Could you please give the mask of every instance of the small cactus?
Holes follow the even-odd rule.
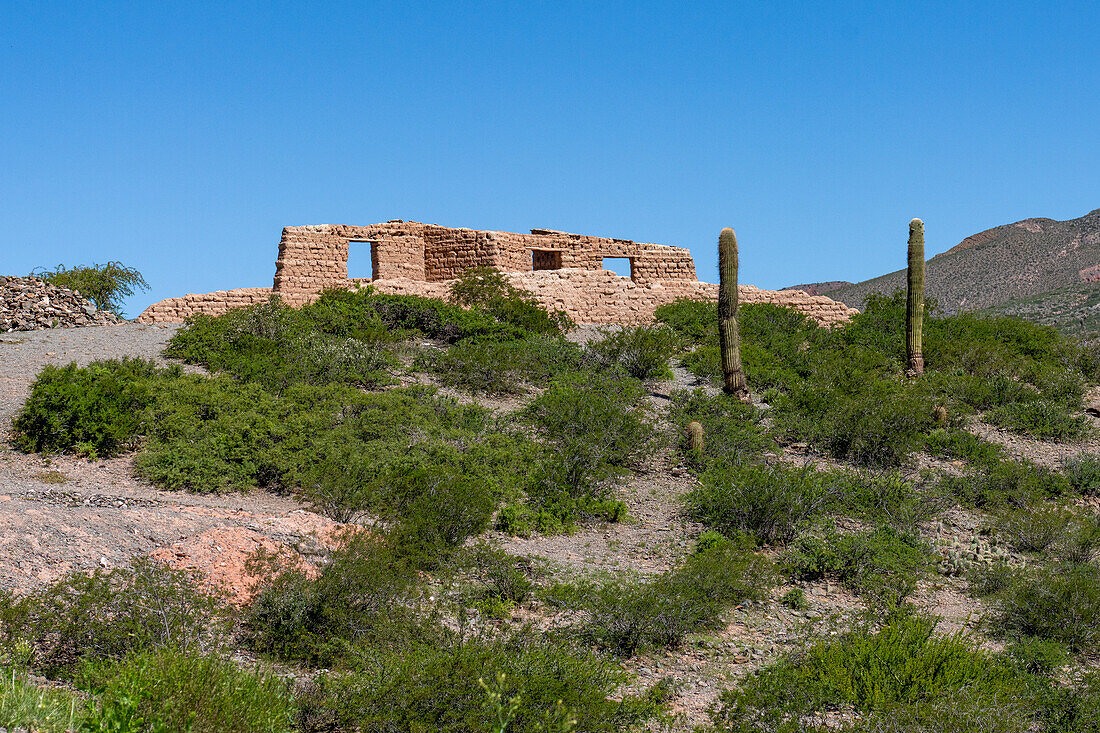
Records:
[[[693,452],[702,452],[704,448],[704,433],[703,426],[697,421],[691,421],[688,426],[689,444],[689,449]]]
[[[737,316],[738,298],[738,247],[735,233],[732,228],[724,228],[720,233],[718,254],[720,282],[718,302],[719,332],[725,392],[745,402],[749,401],[750,394],[741,362]]]
[[[919,375],[924,372],[924,362],[922,352],[922,332],[924,301],[925,262],[924,255],[924,225],[920,219],[914,218],[909,226],[906,321],[906,339],[908,370],[910,374]]]
[[[948,414],[946,408],[942,405],[937,405],[933,410],[933,417],[935,422],[938,427],[946,427],[947,425]]]

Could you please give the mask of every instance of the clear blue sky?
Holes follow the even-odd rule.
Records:
[[[767,288],[828,279],[862,279],[904,266],[907,223],[915,215],[925,219],[930,256],[985,228],[1033,216],[1075,218],[1100,205],[1100,4],[1094,2],[632,2],[390,3],[0,2],[0,274],[24,274],[35,267],[119,259],[144,271],[153,288],[127,304],[132,316],[152,301],[182,293],[271,284],[281,226],[324,223],[366,224],[397,218],[484,229],[520,231],[541,227],[691,247],[702,279],[716,278],[714,246],[720,227],[734,226],[741,242],[742,281]]]

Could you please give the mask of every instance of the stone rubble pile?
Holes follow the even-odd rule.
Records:
[[[75,291],[49,284],[38,278],[26,277],[0,276],[0,332],[25,331],[53,328],[64,328],[107,325],[122,322],[121,318],[107,311],[98,310],[94,304]]]

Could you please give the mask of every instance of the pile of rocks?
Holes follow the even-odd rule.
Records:
[[[0,276],[0,332],[27,331],[41,329],[107,325],[122,322],[121,318],[107,311],[98,310],[95,305],[75,291],[55,286],[33,277],[24,278],[7,276]]]

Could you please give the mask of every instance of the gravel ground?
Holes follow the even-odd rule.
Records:
[[[74,362],[83,365],[98,359],[119,358],[126,356],[155,360],[166,364],[160,353],[180,326],[176,324],[160,326],[126,323],[111,326],[0,333],[0,424],[7,430],[13,417],[25,400],[31,383],[40,370],[48,364],[62,365]]]
[[[46,457],[16,452],[6,440],[0,441],[0,590],[29,591],[72,571],[119,567],[135,556],[158,552],[174,557],[182,567],[191,567],[213,577],[226,574],[226,560],[234,560],[235,544],[273,543],[277,547],[297,546],[332,529],[328,523],[290,498],[257,491],[216,496],[162,491],[135,477],[130,456],[92,462],[70,455]],[[179,326],[157,326],[128,323],[111,326],[0,334],[0,433],[6,434],[36,375],[45,365],[86,364],[94,360],[126,356],[150,358],[167,363],[159,354]],[[198,553],[195,545],[211,544],[215,552]],[[216,569],[212,572],[198,558],[203,558]]]

